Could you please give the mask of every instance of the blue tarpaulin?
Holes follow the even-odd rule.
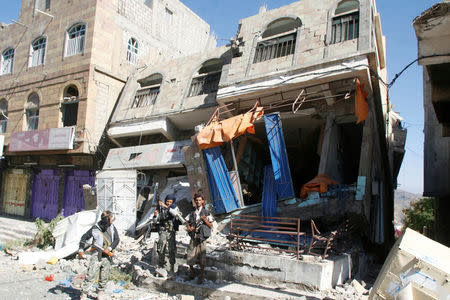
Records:
[[[261,208],[263,217],[275,217],[276,213],[277,195],[272,165],[266,165],[264,169],[264,177],[263,188]]]
[[[212,148],[203,150],[205,157],[208,179],[214,211],[217,214],[230,212],[240,207],[238,199],[235,192],[224,160],[219,147]]]
[[[264,116],[265,124],[269,146],[273,171],[274,178],[278,195],[278,199],[288,199],[294,197],[294,193],[287,155],[280,117],[278,113],[274,113]]]

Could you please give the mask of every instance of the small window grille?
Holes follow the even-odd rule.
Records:
[[[220,80],[221,72],[214,72],[216,73],[212,73],[194,78],[193,78],[188,96],[189,97],[197,96],[199,95],[212,93],[217,91],[218,89],[219,82]]]
[[[291,34],[284,36],[266,40],[259,42],[256,48],[256,52],[254,58],[254,63],[262,62],[265,61],[294,54],[295,50],[296,40],[296,32]]]
[[[146,106],[153,105],[155,102],[158,96],[160,91],[160,87],[156,87],[152,87],[141,89],[136,92],[134,100],[132,104],[132,108],[144,107]]]
[[[359,11],[348,14],[340,16],[333,18],[332,22],[332,26],[331,43],[337,43],[358,38],[359,36]]]

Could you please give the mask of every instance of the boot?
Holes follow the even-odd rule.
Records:
[[[171,263],[170,270],[169,272],[173,275],[175,272],[175,266],[176,265],[172,264]]]

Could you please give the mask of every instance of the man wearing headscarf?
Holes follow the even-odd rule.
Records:
[[[159,233],[159,240],[157,246],[157,250],[159,258],[159,267],[164,269],[166,261],[166,249],[169,257],[170,267],[170,274],[173,275],[175,270],[176,242],[175,236],[179,226],[179,221],[177,217],[179,214],[178,206],[177,208],[176,203],[175,195],[170,194],[165,197],[165,203],[159,200],[159,205],[158,209],[154,213],[154,217],[159,225],[158,231]]]

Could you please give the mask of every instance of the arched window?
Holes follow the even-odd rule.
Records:
[[[26,105],[26,130],[30,131],[33,130],[37,130],[38,126],[39,116],[39,104],[40,100],[38,94],[36,93],[32,93],[28,98]]]
[[[288,18],[281,18],[270,23],[262,35],[262,40],[257,45],[253,63],[256,63],[272,59],[287,56],[295,53],[297,31],[301,24],[300,19]]]
[[[342,42],[347,40],[351,40],[359,37],[359,1],[355,0],[344,0],[339,3],[334,13],[332,20],[331,43],[337,43]]]
[[[10,48],[3,51],[1,59],[1,74],[7,74],[12,73],[13,68],[14,54],[14,49]]]
[[[79,100],[79,93],[77,87],[74,85],[70,85],[65,89],[63,98],[62,109],[61,107],[62,112],[62,116],[63,126],[66,127],[71,126],[75,126],[77,123],[78,106]]]
[[[212,59],[205,62],[199,70],[192,80],[189,92],[188,97],[190,97],[217,92],[221,74],[223,64],[222,60],[218,59]]]
[[[46,37],[42,37],[37,39],[31,44],[29,66],[30,67],[36,66],[44,64],[46,45]]]
[[[137,63],[138,55],[138,43],[136,39],[132,38],[131,37],[128,41],[127,52],[127,56],[126,58],[130,63],[135,64]]]
[[[0,133],[4,133],[6,132],[8,117],[8,103],[6,99],[1,99],[0,102]]]
[[[67,31],[67,36],[66,49],[65,56],[70,56],[79,54],[83,53],[85,45],[85,28],[86,28],[84,24],[77,24],[73,26]]]
[[[147,106],[152,105],[155,103],[160,91],[161,84],[163,78],[161,74],[157,73],[139,81],[141,87],[136,93],[131,107],[134,108]]]

